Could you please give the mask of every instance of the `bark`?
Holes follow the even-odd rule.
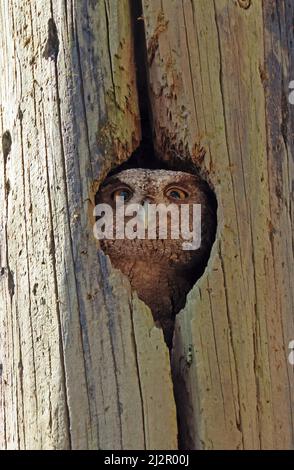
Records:
[[[294,7],[292,2],[266,0],[262,2],[217,0],[213,1],[197,0],[189,2],[143,0],[144,9],[152,106],[157,148],[169,158],[176,152],[183,158],[194,161],[214,187],[218,201],[218,234],[206,272],[191,292],[186,307],[178,316],[172,363],[180,428],[181,445],[186,448],[217,449],[286,449],[293,448],[293,369],[288,360],[288,343],[294,337],[293,308],[293,109],[288,102],[288,85],[293,75],[293,30],[291,23]]]
[[[0,447],[14,449],[149,448],[176,448],[176,419],[168,353],[161,331],[154,327],[150,311],[131,292],[128,282],[110,267],[109,262],[99,250],[92,232],[95,187],[110,168],[129,156],[139,142],[140,134],[130,9],[129,1],[58,2],[5,0],[0,7],[0,38],[1,100],[0,129],[3,140],[0,168],[1,180],[1,322]]]
[[[288,361],[288,343],[294,339],[293,256],[293,108],[288,101],[288,84],[293,78],[293,6],[289,1],[215,0],[143,0],[141,25],[145,26],[147,58],[146,69],[155,148],[164,161],[197,167],[215,191],[218,203],[218,231],[206,272],[190,292],[185,308],[178,314],[171,360],[161,331],[155,327],[150,310],[131,291],[128,280],[112,268],[92,235],[95,191],[109,170],[127,159],[140,143],[141,132],[138,90],[143,94],[142,82],[137,88],[131,0],[99,0],[83,1],[5,0],[0,5],[0,133],[3,142],[0,151],[0,448],[7,449],[176,449],[178,430],[180,447],[187,449],[293,449],[293,369]],[[135,43],[137,57],[144,54],[144,44]]]

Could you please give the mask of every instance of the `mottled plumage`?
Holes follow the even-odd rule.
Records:
[[[104,240],[100,242],[103,250],[110,258],[113,265],[124,273],[128,277],[133,288],[137,291],[138,295],[151,309],[155,320],[163,329],[167,344],[171,346],[175,314],[184,306],[187,294],[202,273],[206,265],[215,235],[216,221],[215,209],[211,201],[211,191],[206,183],[197,176],[188,173],[177,171],[138,169],[131,169],[122,171],[106,179],[99,191],[96,198],[96,203],[107,203],[115,207],[115,195],[122,194],[128,196],[126,204],[134,203],[143,204],[146,199],[149,203],[160,204],[201,204],[202,225],[201,226],[202,240],[200,249],[192,251],[184,251],[182,246],[183,240],[166,239]]]

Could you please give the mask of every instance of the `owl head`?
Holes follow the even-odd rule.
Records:
[[[142,259],[169,263],[170,266],[196,262],[196,258],[202,258],[206,253],[215,228],[215,215],[210,205],[209,194],[209,189],[206,183],[197,176],[192,174],[178,171],[137,169],[128,169],[108,178],[101,187],[96,199],[98,205],[106,205],[111,209],[109,217],[114,219],[104,218],[104,224],[113,225],[113,231],[111,236],[104,239],[102,243],[102,247],[112,259],[126,255],[134,260],[138,255]],[[193,230],[193,210],[197,205],[200,212],[199,221],[201,225],[200,229],[201,241],[196,250],[190,249],[191,253],[185,253],[184,232],[181,226],[184,215],[184,209],[188,209],[187,215],[189,226],[187,230]],[[118,200],[123,202],[125,213],[123,223],[126,229],[133,219],[134,207],[139,207],[143,209],[138,212],[138,216],[134,223],[140,221],[140,217],[144,219],[146,234],[130,237],[117,234]],[[167,218],[167,230],[162,238],[161,224],[165,214]],[[153,223],[153,236],[151,236],[150,217],[154,213]],[[175,226],[177,220],[179,225],[177,232]],[[166,207],[168,211],[163,212]]]

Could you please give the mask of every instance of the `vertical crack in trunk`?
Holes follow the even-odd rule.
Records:
[[[142,4],[141,0],[131,0],[132,15],[133,21],[134,43],[134,48],[136,71],[137,84],[141,127],[141,142],[139,148],[134,152],[133,156],[129,159],[128,163],[132,166],[151,168],[157,168],[158,164],[155,154],[153,142],[152,117],[151,108],[149,100],[148,80],[147,57],[147,52],[145,38],[145,33],[144,20],[142,14]]]
[[[128,163],[133,165],[150,168],[156,168],[159,163],[154,150],[152,118],[152,112],[149,97],[149,86],[148,69],[146,40],[145,29],[143,14],[142,0],[131,0],[133,22],[134,38],[134,49],[136,69],[139,106],[141,125],[142,140],[139,148],[130,159]],[[179,407],[177,401],[178,394],[174,394],[177,413],[178,429],[178,444],[183,448],[182,440],[179,431]],[[171,371],[172,382],[175,390],[175,382],[174,384],[175,374]],[[171,359],[172,350],[170,350],[170,359]],[[170,360],[171,369],[172,369],[172,361]],[[181,419],[181,427],[184,425]],[[160,167],[164,166],[162,161]]]

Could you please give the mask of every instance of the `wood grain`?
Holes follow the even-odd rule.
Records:
[[[288,84],[293,73],[293,30],[289,23],[294,7],[288,2],[250,2],[244,9],[244,2],[221,0],[161,1],[143,0],[150,82],[150,93],[157,149],[167,155],[193,161],[215,190],[218,201],[218,234],[206,272],[191,292],[185,309],[179,314],[172,362],[182,448],[203,449],[282,449],[293,448],[293,370],[287,359],[289,342],[294,336],[293,307],[293,110],[287,102]]]
[[[29,1],[5,0],[0,7],[0,63],[1,79],[0,102],[0,134],[10,131],[12,142],[10,154],[3,150],[0,155],[0,220],[1,232],[0,335],[0,447],[4,449],[171,449],[176,447],[176,419],[168,352],[161,332],[154,327],[150,311],[131,293],[128,281],[112,270],[107,259],[99,250],[92,233],[94,194],[101,180],[110,168],[127,158],[139,143],[140,133],[130,9],[129,1]]]
[[[288,343],[294,339],[293,304],[293,108],[288,101],[288,84],[293,78],[293,7],[290,2],[225,0],[142,0],[145,27],[149,92],[155,147],[160,156],[183,166],[191,162],[210,183],[218,199],[218,232],[207,269],[189,295],[186,306],[178,316],[171,361],[160,330],[154,326],[150,311],[131,290],[128,280],[114,270],[98,246],[92,234],[94,194],[109,170],[127,159],[140,142],[141,134],[135,68],[131,4],[129,0],[53,1],[4,0],[0,6],[0,133],[2,144],[0,151],[0,448],[9,449],[177,449],[177,410],[180,448],[188,449],[293,449],[293,368],[288,362]]]

